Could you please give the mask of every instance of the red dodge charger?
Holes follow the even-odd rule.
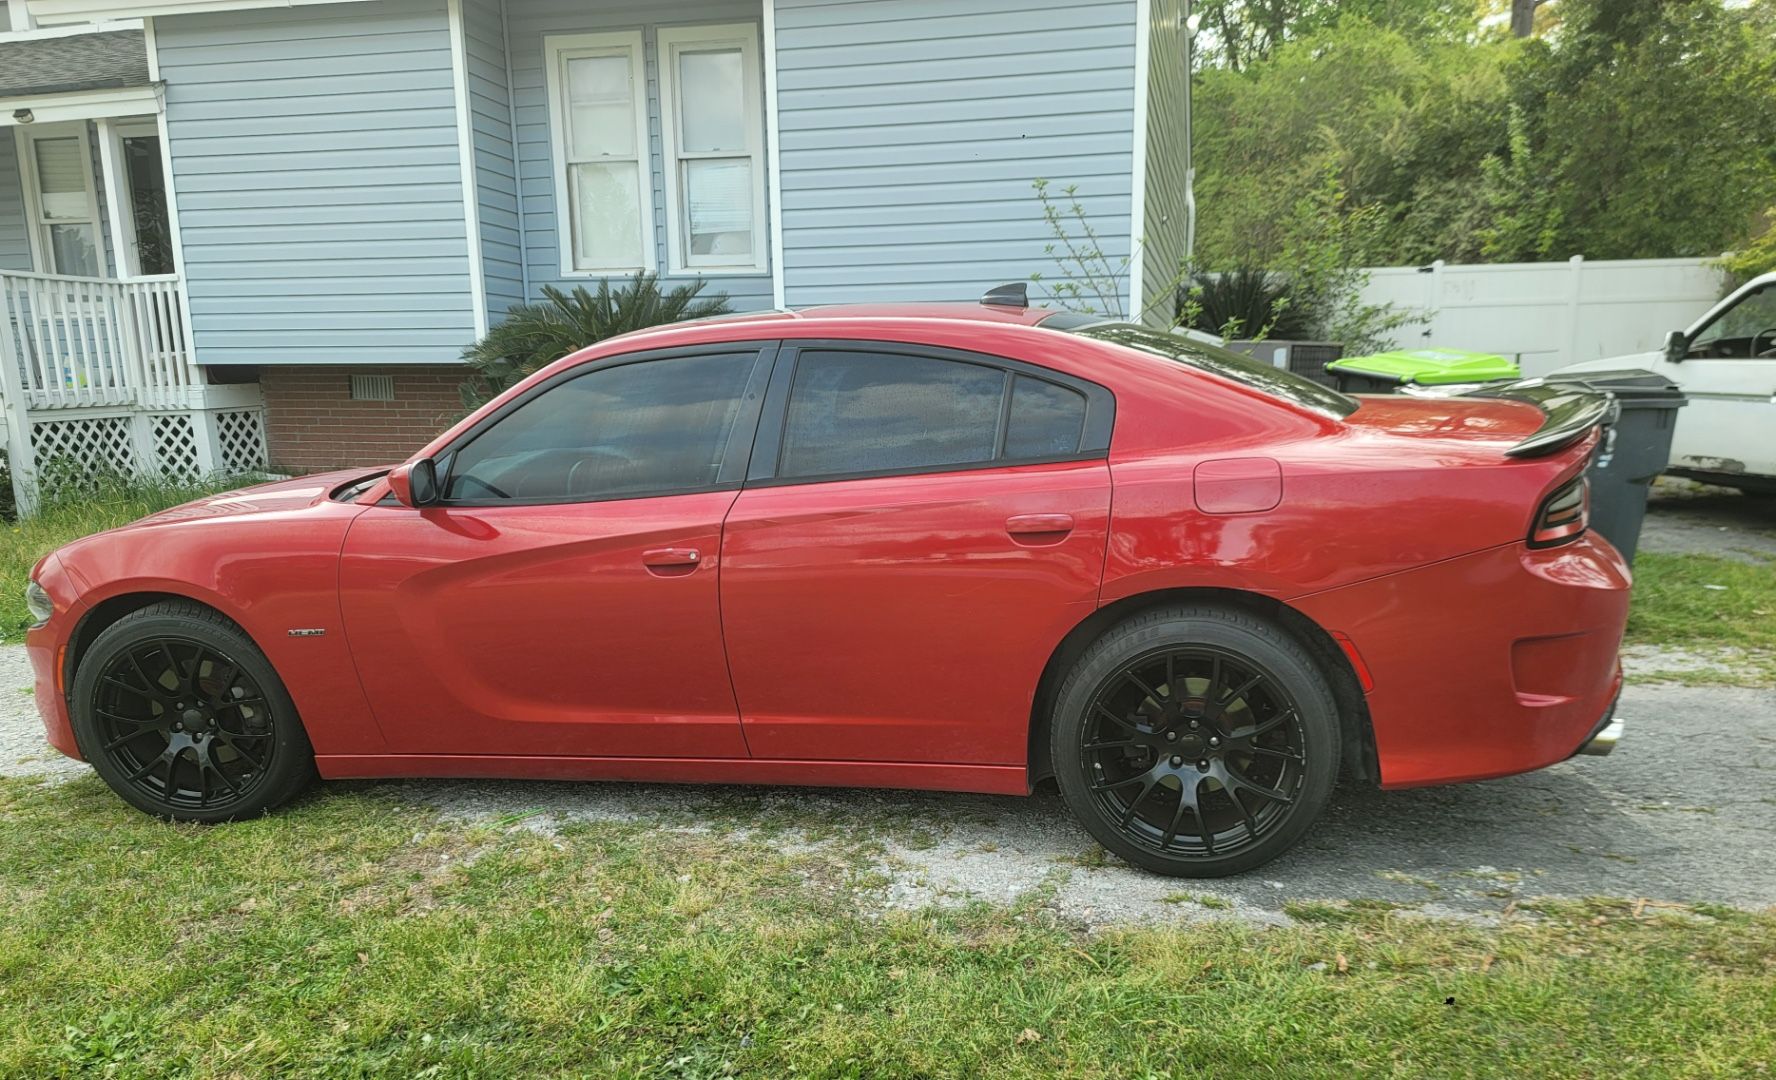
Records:
[[[903,787],[1022,794],[1051,776],[1086,830],[1118,856],[1162,873],[1209,877],[1249,869],[1283,852],[1311,825],[1340,775],[1392,788],[1504,776],[1612,746],[1630,576],[1614,548],[1588,530],[1586,469],[1611,404],[1597,395],[1532,384],[1462,399],[1353,398],[1176,333],[1005,303],[828,307],[699,321],[621,336],[564,358],[504,393],[393,470],[309,476],[211,497],[63,547],[34,570],[29,648],[48,737],[144,812],[211,823],[266,811],[319,777],[516,777]]]

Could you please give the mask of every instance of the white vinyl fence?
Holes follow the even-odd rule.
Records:
[[[1718,300],[1726,287],[1725,275],[1707,259],[1587,260],[1577,256],[1566,262],[1466,265],[1372,268],[1363,301],[1425,312],[1430,321],[1397,330],[1394,347],[1447,347],[1499,354],[1516,359],[1527,376],[1544,374],[1571,363],[1657,349],[1669,331],[1685,328]]]

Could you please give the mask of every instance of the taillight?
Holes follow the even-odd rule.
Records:
[[[1528,540],[1530,547],[1548,547],[1570,542],[1582,534],[1587,529],[1589,506],[1589,479],[1582,475],[1553,492],[1538,509]]]

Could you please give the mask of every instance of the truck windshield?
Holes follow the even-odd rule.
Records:
[[[1235,352],[1177,334],[1131,323],[1111,322],[1076,323],[1068,319],[1060,326],[1054,318],[1040,324],[1160,356],[1243,384],[1289,403],[1341,419],[1356,411],[1359,401],[1291,372],[1262,363]]]

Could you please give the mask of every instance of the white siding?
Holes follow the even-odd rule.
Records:
[[[156,18],[156,28],[195,337],[202,363],[435,363],[455,361],[474,334],[448,26],[444,0],[383,0],[379,2]]]
[[[1135,3],[1131,0],[979,0],[966,6],[942,0],[775,0],[786,299],[791,306],[860,300],[972,300],[994,285],[1062,274],[1045,247],[1052,241],[1031,181],[1046,177],[1052,195],[1065,204],[1062,187],[1073,184],[1113,266],[1129,257],[1133,146]]]

